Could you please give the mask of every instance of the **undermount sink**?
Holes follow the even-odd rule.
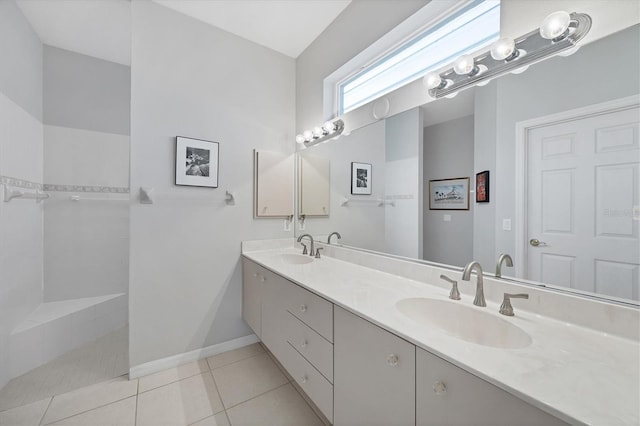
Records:
[[[284,263],[291,264],[307,264],[313,262],[314,258],[310,256],[306,255],[296,254],[290,253],[281,254],[277,255]]]
[[[459,302],[451,302],[443,300],[424,298],[409,298],[401,300],[396,303],[397,309],[403,314],[414,321],[427,326],[434,326],[457,338],[481,345],[509,349],[517,349],[529,346],[532,341],[531,337],[519,327],[501,318],[482,311],[478,308],[464,305]]]

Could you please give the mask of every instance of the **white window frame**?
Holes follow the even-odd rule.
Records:
[[[477,2],[477,0],[468,0],[464,1],[453,0],[432,1],[388,33],[323,80],[323,111],[324,119],[334,118],[340,114],[340,84],[350,79],[364,69],[375,64],[383,58],[389,56],[394,52],[398,50],[425,31],[436,26],[449,17]],[[396,87],[387,92],[392,92]],[[352,111],[360,108],[356,107]]]

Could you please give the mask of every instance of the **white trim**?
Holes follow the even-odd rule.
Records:
[[[442,0],[438,1],[431,1],[391,30],[390,31],[329,75],[323,81],[323,114],[325,121],[337,117],[339,92],[337,86],[339,82],[346,79],[392,51],[409,39],[468,5],[472,0]]]
[[[171,368],[179,366],[186,363],[195,361],[235,349],[243,347],[261,341],[255,334],[249,335],[206,347],[175,355],[131,367],[129,371],[129,380],[134,379]]]
[[[516,168],[515,221],[516,225],[515,234],[515,255],[517,260],[515,271],[517,278],[525,279],[527,275],[527,265],[526,258],[528,254],[527,229],[528,225],[527,220],[527,155],[528,133],[533,129],[596,116],[628,109],[638,107],[640,103],[640,94],[614,100],[556,113],[527,120],[516,123],[516,155],[515,162]]]

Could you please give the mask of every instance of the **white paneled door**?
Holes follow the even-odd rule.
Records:
[[[640,250],[639,227],[640,184],[639,109],[636,105],[626,109],[596,113],[561,122],[529,129],[527,133],[527,262],[528,279],[616,297],[640,300]]]

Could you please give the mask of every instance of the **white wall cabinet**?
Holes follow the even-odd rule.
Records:
[[[474,425],[511,426],[538,425],[553,426],[567,424],[497,387],[365,320],[243,257],[243,317],[258,336],[330,422],[340,426],[359,425],[403,426],[408,425]]]
[[[429,425],[437,426],[454,425],[483,425],[502,426],[541,425],[550,426],[567,424],[560,420],[532,406],[497,387],[418,347],[416,353],[416,424],[420,426]]]
[[[336,425],[415,425],[415,346],[398,337],[343,309],[336,306],[334,310],[334,419]]]

